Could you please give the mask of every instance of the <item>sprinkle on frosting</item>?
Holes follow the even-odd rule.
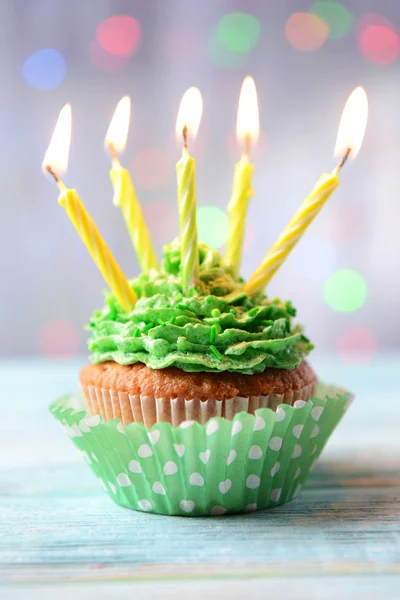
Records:
[[[313,347],[303,334],[301,326],[292,324],[296,311],[290,302],[283,302],[277,298],[270,300],[262,292],[250,296],[243,292],[244,281],[234,278],[223,265],[221,255],[203,244],[199,244],[199,279],[184,295],[180,282],[180,243],[176,240],[164,247],[164,259],[160,271],[153,270],[132,280],[131,284],[139,299],[134,309],[129,313],[124,312],[113,293],[107,296],[104,308],[94,313],[89,326],[91,333],[89,344],[92,362],[97,363],[111,360],[123,365],[140,362],[155,370],[175,366],[185,371],[228,371],[250,374],[263,372],[267,367],[291,369],[300,364]]]

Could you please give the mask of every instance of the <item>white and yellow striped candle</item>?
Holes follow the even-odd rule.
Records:
[[[128,170],[122,167],[118,156],[125,149],[130,120],[131,104],[129,96],[125,96],[120,101],[117,106],[105,138],[105,145],[112,158],[112,168],[109,172],[114,191],[114,204],[120,207],[133,246],[135,250],[142,271],[146,273],[153,269],[158,269],[158,261],[139,201],[137,197],[134,185]]]
[[[250,147],[256,142],[259,132],[259,116],[256,87],[254,81],[251,77],[246,77],[242,85],[239,101],[237,119],[236,135],[239,142],[243,144],[243,154],[240,160],[235,166],[231,198],[228,205],[229,225],[229,233],[224,255],[224,263],[236,278],[239,274],[241,263],[248,206],[249,202],[253,195],[252,180],[254,167],[249,160]]]
[[[66,169],[68,161],[71,127],[71,105],[66,105],[61,112],[51,141],[43,162],[43,169],[54,177],[61,191],[57,202],[63,207],[107,283],[118,299],[123,309],[127,312],[131,311],[135,306],[137,299],[136,295],[115,259],[111,251],[82,203],[76,190],[66,188],[58,174]]]
[[[338,173],[350,155],[353,159],[358,154],[364,136],[368,114],[368,102],[364,88],[358,87],[351,94],[344,109],[341,120],[335,150],[336,155],[340,154],[342,158],[337,168],[330,174],[323,174],[312,191],[307,197],[296,213],[267,254],[261,264],[246,283],[244,290],[249,294],[262,291],[300,239],[308,227],[337,187],[339,184]]]
[[[178,113],[176,128],[178,138],[183,140],[183,150],[181,158],[176,165],[178,206],[179,212],[181,260],[181,282],[184,290],[197,282],[199,266],[197,230],[196,172],[195,161],[188,153],[188,136],[195,137],[199,128],[202,112],[202,98],[198,88],[190,88],[183,96]]]

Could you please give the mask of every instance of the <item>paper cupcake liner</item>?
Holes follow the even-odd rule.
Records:
[[[299,400],[308,401],[315,391],[315,384],[311,384],[300,390],[290,391],[283,394],[270,394],[265,396],[237,397],[223,401],[212,399],[207,400],[176,398],[168,399],[151,396],[130,395],[126,392],[97,388],[93,386],[82,386],[82,391],[88,411],[90,415],[100,415],[107,421],[115,418],[120,420],[124,426],[134,422],[142,422],[148,428],[159,422],[170,422],[175,428],[185,421],[194,420],[204,425],[212,417],[222,417],[232,420],[236,414],[243,412],[254,414],[259,408],[269,408],[275,411],[280,404],[292,405]]]
[[[125,428],[117,418],[105,422],[100,415],[88,416],[81,397],[67,396],[53,403],[50,410],[66,431],[110,496],[117,504],[137,510],[169,515],[194,516],[218,515],[259,510],[280,505],[296,497],[306,480],[311,467],[352,400],[351,394],[343,389],[319,383],[315,395],[307,402],[299,400],[292,406],[281,404],[274,411],[269,408],[258,409],[255,414],[237,413],[232,420],[215,416],[205,424],[187,420],[175,429],[170,423],[157,423],[150,430],[142,423],[132,423]]]

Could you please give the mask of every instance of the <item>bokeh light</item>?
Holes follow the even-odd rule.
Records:
[[[160,190],[167,186],[172,179],[174,174],[174,158],[170,154],[163,150],[156,148],[147,148],[136,153],[133,158],[132,167],[135,184],[140,187],[147,190]]]
[[[100,69],[104,71],[111,72],[116,72],[122,70],[128,62],[128,57],[111,54],[99,45],[98,40],[93,40],[89,46],[89,55],[93,63]]]
[[[205,45],[204,40],[200,34],[195,30],[183,29],[172,29],[167,32],[161,44],[161,49],[163,54],[173,65],[182,67],[191,65],[205,52]]]
[[[365,303],[367,292],[367,286],[363,277],[355,271],[350,269],[341,269],[333,272],[327,279],[324,285],[324,298],[328,305],[334,310],[341,312],[352,312],[357,310]]]
[[[344,37],[349,33],[353,26],[355,21],[354,17],[347,7],[342,4],[342,3],[330,0],[318,0],[313,3],[310,9],[310,13],[314,14],[327,23],[329,27],[328,37],[332,39],[339,39]]]
[[[329,33],[329,25],[321,18],[314,14],[298,12],[292,14],[286,23],[285,32],[286,37],[291,46],[297,50],[305,52],[311,52],[320,48],[324,43],[328,37]]]
[[[373,359],[377,351],[377,342],[372,332],[368,329],[364,327],[349,327],[340,332],[336,341],[336,350],[341,359],[346,363],[355,366],[364,366],[370,363]]]
[[[72,322],[60,320],[46,323],[39,334],[39,350],[45,357],[55,359],[66,359],[76,355],[79,350],[80,342],[80,333]]]
[[[329,240],[322,237],[309,235],[303,237],[293,252],[292,259],[296,267],[296,270],[304,276],[313,280],[321,280],[330,275],[337,265],[338,259],[336,246]]]
[[[256,17],[250,14],[242,12],[235,12],[224,15],[220,20],[217,27],[217,38],[220,44],[231,52],[240,53],[244,53],[248,52],[254,48],[259,40],[261,27],[260,22]]]
[[[96,27],[96,40],[103,49],[112,54],[120,56],[129,56],[139,45],[141,38],[141,27],[138,21],[131,16],[123,15],[115,15],[105,20]]]
[[[397,31],[397,27],[390,19],[383,15],[376,13],[364,13],[359,19],[357,23],[357,33],[358,35],[364,31],[367,28],[371,26],[380,26],[389,28],[393,31]]]
[[[244,53],[232,52],[220,44],[220,43],[216,36],[210,40],[207,51],[209,58],[214,64],[216,66],[225,69],[233,69],[243,67],[248,61],[248,54]]]
[[[400,39],[398,33],[391,28],[385,25],[371,25],[359,32],[358,42],[360,50],[368,62],[378,65],[386,65],[396,61],[400,53]]]
[[[49,90],[58,87],[62,82],[66,73],[66,63],[63,55],[56,49],[47,48],[39,50],[32,54],[25,62],[22,68],[23,76],[25,80],[31,87],[42,90]]]
[[[150,231],[151,237],[154,243],[159,246],[167,243],[177,236],[179,232],[178,213],[175,201],[172,206],[165,201],[156,200],[144,204],[142,208],[146,223]]]
[[[224,245],[228,237],[228,231],[229,225],[227,213],[215,206],[199,206],[197,212],[198,238],[200,242],[203,242],[212,248],[217,249]]]

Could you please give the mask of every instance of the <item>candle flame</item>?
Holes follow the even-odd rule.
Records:
[[[243,82],[240,93],[237,117],[236,135],[239,142],[244,142],[247,144],[257,141],[259,133],[259,113],[256,86],[253,77],[247,76]]]
[[[344,108],[341,119],[335,149],[335,156],[342,155],[347,152],[351,158],[355,159],[360,149],[365,133],[368,115],[368,100],[365,90],[361,87],[356,87],[350,95]]]
[[[176,122],[176,133],[179,140],[188,135],[194,138],[196,137],[199,127],[201,119],[203,106],[202,97],[200,92],[197,87],[192,87],[186,91],[181,101]]]
[[[105,139],[105,147],[108,149],[112,148],[114,152],[118,154],[124,151],[126,145],[130,121],[131,109],[131,101],[129,96],[124,96],[119,102],[116,108],[107,132]]]
[[[45,173],[50,169],[58,175],[62,173],[66,172],[68,164],[71,136],[72,116],[71,105],[67,103],[61,110],[49,145],[43,161],[42,167]]]

